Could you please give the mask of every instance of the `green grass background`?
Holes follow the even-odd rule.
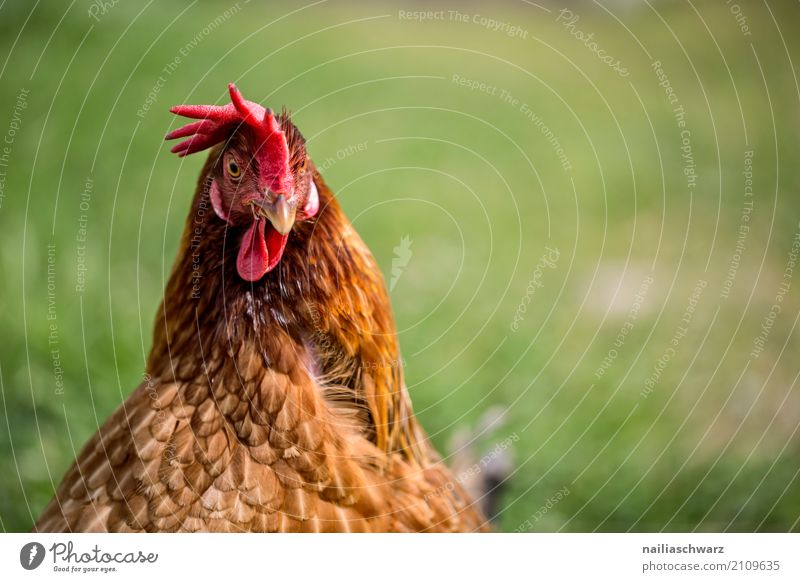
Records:
[[[391,292],[415,409],[440,450],[463,427],[474,427],[490,406],[508,407],[505,426],[479,439],[477,457],[512,435],[514,471],[504,492],[498,528],[511,531],[798,530],[800,471],[797,319],[800,307],[797,273],[758,359],[749,355],[778,290],[800,217],[798,50],[800,11],[795,3],[742,4],[750,35],[745,35],[723,2],[579,3],[570,5],[581,29],[631,72],[622,78],[556,21],[560,5],[519,2],[437,5],[445,19],[421,23],[401,18],[398,12],[425,9],[423,3],[288,3],[120,2],[92,20],[88,3],[6,1],[0,7],[0,134],[10,128],[19,91],[30,91],[13,141],[0,208],[0,392],[0,529],[28,530],[81,445],[140,382],[154,318],[203,157],[176,158],[161,139],[177,122],[166,110],[175,103],[223,102],[226,82],[235,81],[249,99],[293,110],[314,158],[388,278],[400,239],[411,238],[411,257]],[[686,113],[698,185],[688,192],[679,128],[650,63],[659,59]],[[753,150],[753,215],[729,298],[721,295],[739,233],[744,199],[744,157]],[[648,398],[639,393],[673,338],[698,279],[708,282],[685,335]],[[624,324],[643,279],[654,279],[631,331],[605,375],[594,375]],[[555,268],[544,270],[517,332],[510,325],[546,246],[561,251]],[[541,118],[569,157],[571,170],[564,170],[547,136],[520,111],[523,103]],[[521,27],[528,38],[510,37],[471,21],[475,13]],[[77,292],[80,215],[86,214],[86,289]],[[51,276],[56,320],[48,320],[48,244],[56,250]],[[64,394],[56,393],[51,348],[57,347],[64,372]],[[454,74],[498,88],[495,95],[453,83]],[[137,116],[161,74],[165,75],[151,108]],[[80,209],[87,177],[93,180],[89,208]],[[547,500],[565,487],[569,494],[542,513]],[[468,23],[449,19],[448,9],[468,15]],[[47,343],[50,323],[57,325],[57,344]],[[163,68],[183,53],[180,64],[166,75]]]

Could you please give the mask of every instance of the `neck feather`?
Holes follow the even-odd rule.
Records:
[[[148,362],[148,372],[154,377],[177,382],[210,382],[225,376],[220,368],[236,364],[237,354],[258,352],[262,375],[273,369],[289,375],[307,373],[316,377],[320,384],[349,387],[354,404],[370,410],[367,434],[386,452],[400,452],[413,461],[424,462],[427,457],[423,434],[415,422],[404,382],[395,326],[384,282],[373,257],[354,230],[319,175],[315,174],[320,200],[320,211],[313,220],[295,224],[280,263],[259,281],[251,283],[242,280],[236,272],[236,255],[242,235],[241,228],[229,227],[213,213],[208,193],[209,161],[203,171],[183,233],[178,254],[156,320],[153,345]]]

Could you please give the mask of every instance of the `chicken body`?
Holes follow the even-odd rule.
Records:
[[[178,255],[155,326],[154,341],[144,381],[84,447],[34,527],[38,531],[226,531],[230,532],[475,531],[488,529],[483,516],[433,450],[414,417],[404,382],[395,328],[383,280],[373,258],[315,169],[314,178],[320,197],[320,212],[313,220],[295,225],[280,264],[260,282],[243,282],[223,249],[233,247],[242,235],[210,213],[206,179],[220,151],[212,151],[199,182]]]

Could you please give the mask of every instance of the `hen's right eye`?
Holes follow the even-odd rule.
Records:
[[[228,174],[233,178],[237,178],[241,175],[241,170],[237,163],[233,160],[229,160],[227,167]]]

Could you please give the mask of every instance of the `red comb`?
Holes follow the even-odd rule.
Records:
[[[182,157],[206,149],[226,140],[237,127],[245,124],[254,130],[260,143],[255,154],[258,160],[261,176],[268,182],[267,187],[276,192],[285,192],[291,187],[291,173],[288,165],[289,157],[288,145],[285,136],[271,110],[243,98],[236,86],[232,83],[228,85],[231,103],[223,106],[199,105],[182,105],[171,107],[170,112],[186,117],[200,120],[186,125],[171,132],[166,136],[167,140],[184,137],[189,137],[175,146],[170,150]]]

